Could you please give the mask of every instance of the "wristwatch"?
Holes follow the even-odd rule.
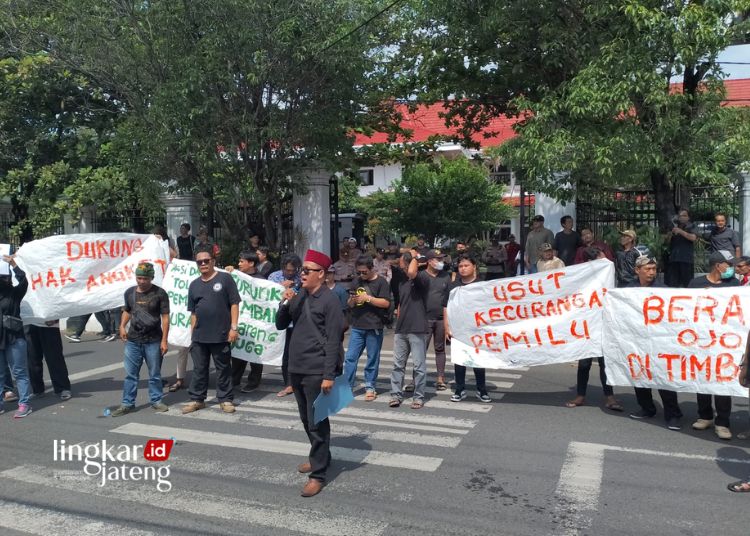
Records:
[[[236,331],[238,330],[238,326],[234,325],[232,325],[231,327],[230,325],[230,330]]]

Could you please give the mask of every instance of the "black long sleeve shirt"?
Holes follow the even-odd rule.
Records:
[[[28,281],[25,273],[21,268],[17,266],[13,268],[18,284],[0,291],[0,315],[8,315],[16,317],[20,317],[20,305],[28,289]],[[0,320],[0,349],[4,349],[8,345],[14,342],[17,336],[3,329],[2,323]]]
[[[289,360],[288,371],[295,374],[322,375],[325,380],[333,380],[341,373],[343,366],[343,353],[342,337],[344,326],[344,319],[339,298],[323,284],[312,296],[304,288],[286,304],[280,306],[276,319],[276,328],[280,330],[287,329],[292,322],[294,327],[289,343]],[[309,300],[309,314],[305,311],[304,300]]]

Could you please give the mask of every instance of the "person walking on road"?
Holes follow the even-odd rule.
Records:
[[[43,377],[44,364],[46,360],[48,370],[54,393],[64,401],[72,397],[71,387],[68,371],[63,353],[62,340],[59,327],[59,320],[47,321],[44,325],[28,325],[24,327],[28,350],[28,369],[32,390],[35,397],[44,396],[45,389]]]

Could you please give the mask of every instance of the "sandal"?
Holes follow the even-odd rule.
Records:
[[[750,492],[750,482],[746,481],[739,481],[728,484],[727,489],[730,491],[738,493],[743,493]]]
[[[284,397],[289,395],[293,393],[293,389],[291,386],[287,386],[276,394],[277,397]]]
[[[416,400],[414,401],[413,401],[410,407],[410,408],[414,410],[418,410],[423,408],[424,404],[421,400]]]
[[[443,391],[448,389],[448,385],[443,381],[439,380],[436,383],[436,390],[439,391]]]
[[[173,384],[168,387],[168,391],[171,392],[175,392],[179,390],[184,388],[184,383],[182,379],[177,379]]]
[[[611,403],[605,404],[605,408],[610,410],[613,411],[620,412],[624,411],[624,409],[622,405],[618,402],[615,402]]]
[[[577,402],[574,400],[572,400],[565,403],[565,407],[569,408],[573,408],[578,407],[585,405],[585,401]]]
[[[394,408],[400,407],[402,401],[396,398],[392,398],[389,402],[389,407]]]
[[[374,390],[367,390],[364,399],[366,401],[372,401],[376,399],[377,397],[377,392]]]

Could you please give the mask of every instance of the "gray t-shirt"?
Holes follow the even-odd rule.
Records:
[[[527,255],[531,265],[536,265],[538,258],[538,247],[545,243],[554,244],[554,236],[551,230],[543,228],[538,231],[531,231],[528,233],[526,242],[525,253]]]
[[[728,251],[733,257],[735,254],[735,248],[741,246],[738,233],[734,230],[726,226],[723,231],[719,232],[716,228],[711,231],[709,235],[709,239],[712,251]]]

